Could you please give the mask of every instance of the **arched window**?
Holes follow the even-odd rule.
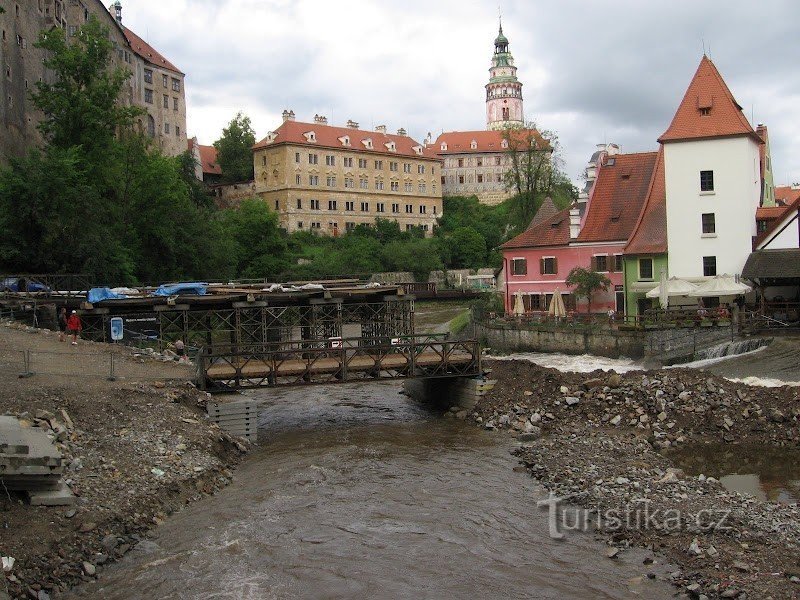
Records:
[[[509,120],[510,116],[509,108],[505,107],[503,107],[502,110],[502,116],[503,120]]]
[[[148,134],[151,138],[155,137],[156,130],[155,121],[152,115],[148,115]]]

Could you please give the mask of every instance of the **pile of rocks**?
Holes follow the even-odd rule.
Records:
[[[606,556],[613,558],[630,545],[648,548],[656,553],[654,560],[677,566],[668,579],[692,598],[735,598],[800,597],[800,506],[780,505],[726,490],[713,476],[686,474],[671,462],[672,448],[691,443],[737,444],[741,442],[760,448],[796,449],[800,444],[800,406],[797,388],[755,388],[687,369],[620,374],[597,372],[590,374],[562,373],[521,361],[500,361],[490,364],[499,384],[466,416],[484,428],[515,434],[518,444],[514,451],[524,467],[561,501],[560,508],[580,507],[590,529],[602,535],[610,547]],[[563,522],[576,523],[574,515]]]

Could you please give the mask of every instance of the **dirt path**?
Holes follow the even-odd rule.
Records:
[[[190,367],[134,355],[130,349],[83,341],[76,347],[58,341],[58,334],[0,325],[0,414],[11,414],[48,432],[64,457],[65,473],[63,478],[78,498],[75,507],[31,507],[19,496],[0,492],[0,554],[15,557],[16,563],[0,584],[0,599],[5,591],[12,597],[46,599],[78,583],[93,580],[106,564],[121,557],[169,514],[227,484],[232,476],[228,469],[237,463],[247,446],[223,433],[208,421],[202,408],[207,396],[189,384]],[[33,376],[21,379],[22,351],[31,351]],[[112,353],[118,378],[115,382],[106,379]]]

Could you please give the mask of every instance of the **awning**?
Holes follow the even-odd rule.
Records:
[[[637,281],[632,283],[629,287],[630,291],[640,293],[644,293],[648,292],[652,290],[658,286],[658,282],[654,281],[648,282]]]
[[[667,279],[666,286],[667,297],[688,296],[699,287],[695,284],[690,282],[676,277],[671,277],[673,278]],[[660,284],[646,293],[646,297],[651,298],[658,298],[661,294],[661,286]]]
[[[800,278],[800,249],[777,249],[775,250],[758,250],[749,255],[742,272],[742,276],[747,279],[753,281],[757,279],[791,279]]]
[[[716,276],[702,283],[692,292],[688,294],[691,297],[710,297],[743,295],[751,291],[751,287],[740,282],[733,276],[724,274]]]

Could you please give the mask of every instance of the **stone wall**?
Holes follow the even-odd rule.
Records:
[[[624,331],[607,329],[584,330],[523,328],[509,325],[503,326],[492,326],[484,324],[474,324],[474,335],[490,348],[504,352],[558,352],[568,354],[590,354],[609,357],[650,358],[662,364],[690,361],[696,351],[733,338],[730,327],[701,327],[689,329],[668,329],[648,331]]]

